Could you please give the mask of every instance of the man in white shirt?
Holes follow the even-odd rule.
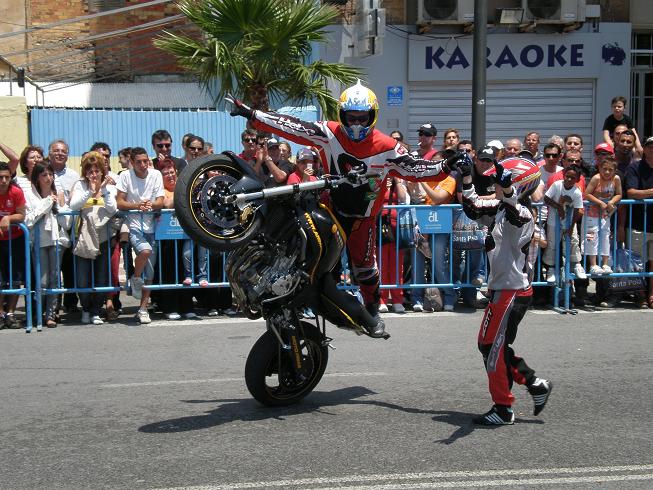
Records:
[[[150,290],[143,288],[143,284],[151,284],[154,274],[154,268],[156,261],[156,252],[154,234],[154,216],[149,212],[161,209],[164,204],[164,190],[162,177],[160,171],[150,168],[151,163],[145,149],[140,147],[132,148],[132,164],[133,168],[120,174],[117,185],[117,203],[120,210],[126,211],[137,210],[142,213],[129,213],[127,220],[130,232],[130,243],[136,254],[134,265],[134,273],[130,280],[133,298],[140,299],[140,307],[136,316],[139,323],[144,324],[151,322],[147,309],[147,305],[150,295]],[[145,278],[140,278],[143,273]]]
[[[48,151],[48,158],[54,169],[55,185],[58,194],[63,193],[66,206],[69,202],[72,188],[76,182],[80,180],[79,174],[67,166],[69,154],[69,146],[64,140],[58,139],[50,143]],[[71,248],[67,248],[63,251],[61,268],[63,279],[63,286],[66,288],[75,288],[74,260]],[[76,293],[65,293],[63,299],[63,306],[66,312],[71,313],[78,311],[77,305],[78,298]]]

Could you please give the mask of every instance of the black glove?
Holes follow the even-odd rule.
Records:
[[[453,171],[458,171],[461,175],[463,177],[471,175],[471,171],[473,163],[469,156],[466,152],[455,152],[451,153],[445,153],[446,157],[444,163],[443,168],[445,172],[449,173]]]
[[[499,184],[503,188],[510,188],[512,184],[512,172],[506,169],[500,164],[495,162],[494,166],[496,170],[496,174],[494,175],[494,179],[495,183]]]
[[[346,174],[347,180],[353,184],[357,184],[361,183],[361,177],[365,174],[366,170],[365,166],[359,165],[354,167]]]
[[[234,95],[229,94],[225,97],[225,101],[234,105],[230,112],[230,116],[242,116],[248,119],[251,119],[253,115],[252,109],[248,106],[244,104],[238,99],[234,98]]]

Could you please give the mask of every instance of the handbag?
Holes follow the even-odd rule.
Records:
[[[475,250],[484,248],[486,233],[487,228],[468,218],[462,209],[456,209],[454,212],[454,220],[452,228],[452,234],[453,248],[460,250]]]

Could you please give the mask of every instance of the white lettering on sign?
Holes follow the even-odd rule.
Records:
[[[429,213],[428,220],[429,222],[434,223],[438,222],[438,215],[436,211],[430,211]]]

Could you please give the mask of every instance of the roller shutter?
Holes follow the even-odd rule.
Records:
[[[578,133],[583,137],[585,157],[589,157],[594,144],[594,116],[593,112],[594,84],[592,80],[561,81],[488,82],[486,96],[486,128],[487,140],[499,139],[503,142],[509,138],[516,137],[522,140],[527,132],[534,130],[540,133],[543,144],[553,134],[564,136],[570,133]],[[472,87],[470,82],[459,83],[449,82],[445,84],[415,83],[410,85],[409,108],[409,144],[416,144],[416,131],[423,122],[433,122],[438,129],[438,146],[442,143],[443,130],[450,127],[458,128],[463,138],[471,138],[471,105]]]

